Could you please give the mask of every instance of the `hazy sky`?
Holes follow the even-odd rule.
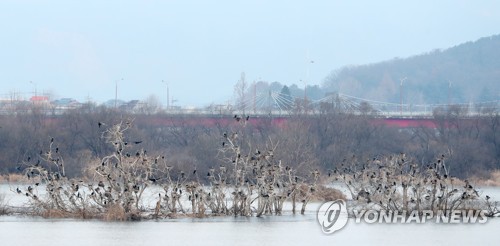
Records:
[[[234,0],[222,1],[113,1],[107,0],[83,1],[1,0],[0,5],[0,97],[6,98],[14,91],[26,97],[31,96],[36,88],[38,93],[50,92],[56,97],[71,97],[81,101],[90,99],[101,103],[115,97],[115,84],[118,79],[118,98],[123,100],[142,99],[154,94],[166,104],[166,84],[162,84],[162,80],[169,82],[170,94],[183,106],[195,105],[200,106],[228,101],[233,96],[234,84],[239,80],[241,72],[245,72],[248,81],[261,80],[293,84],[306,79],[306,71],[310,65],[310,84],[320,84],[331,71],[346,65],[372,63],[396,57],[406,57],[439,48],[446,48],[483,37],[500,33],[500,1],[484,0],[352,1],[289,1],[264,0],[238,1]],[[309,64],[307,56],[315,63]]]

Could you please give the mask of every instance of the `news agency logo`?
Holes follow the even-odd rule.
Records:
[[[317,215],[317,219],[321,227],[322,231],[326,234],[331,234],[343,228],[347,224],[348,218],[348,214],[345,200],[338,200],[326,202],[322,204],[318,211]]]
[[[466,210],[427,210],[395,211],[377,210],[370,209],[366,210],[352,210],[354,223],[358,223],[362,222],[368,224],[380,223],[391,224],[406,224],[413,223],[422,224],[428,221],[432,221],[438,224],[483,224],[487,222],[488,218],[485,210],[476,210],[472,209]],[[317,218],[322,230],[326,234],[331,234],[345,227],[349,219],[345,200],[340,200],[326,202],[321,205],[317,213]]]

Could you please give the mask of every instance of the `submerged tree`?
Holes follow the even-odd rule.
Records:
[[[422,167],[404,154],[399,154],[362,161],[353,156],[351,160],[344,160],[339,167],[333,170],[334,178],[344,183],[355,203],[364,207],[381,211],[388,211],[399,214],[415,211],[421,216],[424,210],[450,212],[468,209],[478,210],[485,209],[489,217],[499,214],[495,204],[491,203],[488,196],[482,197],[478,190],[467,180],[462,181],[450,175],[450,165],[446,162],[446,158],[443,154],[432,163]]]
[[[219,157],[223,163],[217,168],[210,168],[206,174],[209,185],[203,185],[195,167],[190,174],[180,170],[176,171],[163,155],[151,155],[140,147],[142,141],[128,139],[126,132],[132,127],[133,121],[129,120],[110,126],[101,136],[112,148],[112,152],[95,163],[88,170],[86,179],[71,179],[66,176],[63,158],[52,137],[47,150],[42,150],[36,158],[28,158],[25,163],[24,173],[32,183],[25,188],[16,188],[16,192],[29,198],[34,213],[48,217],[58,216],[63,217],[100,218],[111,220],[134,220],[146,217],[175,217],[181,214],[202,217],[209,215],[260,216],[268,214],[282,214],[284,202],[291,201],[294,214],[297,201],[302,203],[301,214],[305,212],[306,206],[318,189],[320,172],[316,169],[311,171],[308,177],[299,177],[295,170],[274,157],[279,145],[271,140],[263,146],[253,146],[249,140],[245,139],[245,127],[248,122],[249,116],[234,115],[236,130],[224,134]],[[158,192],[158,196],[154,208],[144,200],[144,195]],[[99,122],[99,127],[105,125]]]
[[[37,159],[32,161],[29,157],[24,173],[34,183],[23,190],[17,187],[16,192],[31,198],[32,206],[36,213],[49,217],[56,216],[84,217],[99,217],[109,219],[133,219],[139,217],[140,209],[140,202],[144,191],[152,178],[152,174],[163,170],[163,166],[158,161],[159,157],[153,158],[147,157],[145,149],[130,154],[128,146],[141,143],[140,141],[130,142],[125,141],[124,132],[130,128],[132,122],[128,121],[114,125],[104,132],[102,136],[114,148],[114,152],[104,158],[92,168],[92,176],[88,182],[83,179],[70,179],[66,177],[64,161],[58,147],[54,147],[54,139],[52,138],[47,151],[41,151]],[[45,187],[44,191],[39,191],[39,187]]]

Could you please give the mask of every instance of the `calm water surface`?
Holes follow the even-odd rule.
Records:
[[[235,218],[231,217],[196,219],[183,219],[134,222],[117,222],[85,221],[69,219],[47,219],[17,216],[0,216],[0,245],[124,245],[323,245],[343,244],[348,245],[496,245],[500,245],[500,218],[491,219],[485,224],[436,224],[432,223],[420,224],[357,224],[352,220],[341,230],[331,235],[323,235],[315,217],[315,210],[319,204],[312,204],[306,215],[295,215],[288,214],[262,218]],[[500,194],[500,188],[490,188],[489,194]],[[0,192],[10,191],[9,187],[0,186]],[[10,197],[10,192],[8,198],[14,199],[14,203],[22,202],[14,197]]]

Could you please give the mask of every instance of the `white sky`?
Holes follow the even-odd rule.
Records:
[[[263,0],[191,1],[115,1],[107,0],[83,1],[1,0],[0,7],[0,97],[7,97],[15,91],[26,97],[32,95],[36,87],[38,93],[50,92],[57,97],[71,97],[83,102],[89,97],[98,103],[115,98],[115,82],[118,80],[118,98],[123,100],[142,99],[154,94],[166,104],[166,86],[161,80],[168,81],[171,96],[179,101],[175,105],[190,106],[203,106],[212,103],[222,103],[231,99],[235,85],[243,71],[249,83],[255,80],[276,81],[286,84],[300,84],[299,80],[305,80],[308,63],[307,54],[314,63],[309,65],[311,84],[321,84],[331,71],[346,65],[372,63],[396,57],[406,57],[439,48],[447,48],[465,42],[500,33],[500,1],[488,0],[352,1],[329,0],[321,1],[273,1]]]

